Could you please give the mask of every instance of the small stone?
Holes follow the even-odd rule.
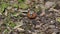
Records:
[[[54,34],[56,34],[56,32],[51,33]]]
[[[17,28],[18,31],[23,32],[25,30],[21,28]]]
[[[6,8],[8,9],[8,10],[13,8],[10,6]]]
[[[50,28],[55,28],[55,25],[49,25]]]
[[[36,25],[35,29],[36,28],[40,28],[40,25]]]
[[[50,20],[51,24],[52,24],[56,23],[55,22],[53,19],[51,22]]]
[[[15,11],[17,11],[17,8],[14,8]]]
[[[52,7],[55,3],[53,2],[48,1],[45,3],[45,7],[48,8]]]

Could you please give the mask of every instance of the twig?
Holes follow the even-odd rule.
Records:
[[[18,25],[13,28],[14,29],[15,29],[21,26],[22,25]]]
[[[51,7],[49,11],[52,11],[59,12],[59,10],[52,8]]]

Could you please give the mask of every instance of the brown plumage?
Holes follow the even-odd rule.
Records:
[[[28,10],[27,17],[31,19],[32,19],[36,18],[37,14],[35,12],[29,11]]]

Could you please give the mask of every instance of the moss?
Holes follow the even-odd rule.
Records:
[[[10,30],[6,29],[5,28],[5,32],[8,32]]]
[[[9,26],[13,28],[17,25],[13,22],[11,20],[10,23],[8,23]]]
[[[60,22],[60,17],[59,17],[55,19],[57,20],[56,21]]]
[[[18,33],[21,34],[25,34],[23,33]]]
[[[1,33],[1,29],[0,27],[0,31]]]
[[[20,3],[19,7],[23,9],[27,9],[29,6],[28,5],[24,3]]]
[[[8,6],[8,3],[2,2],[0,6],[0,12],[3,12],[5,8],[9,7]]]
[[[18,8],[18,4],[16,3],[14,3],[13,6],[14,7]]]
[[[21,2],[19,3],[26,1],[24,0],[18,0],[18,2]]]

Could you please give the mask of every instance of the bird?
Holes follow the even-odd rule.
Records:
[[[27,16],[27,17],[31,19],[35,19],[37,16],[36,12],[32,11],[28,11]]]

